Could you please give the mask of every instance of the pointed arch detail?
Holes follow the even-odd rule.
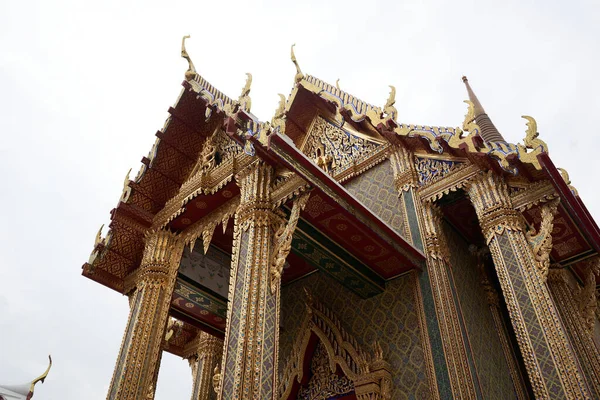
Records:
[[[330,373],[335,373],[339,369],[354,385],[355,395],[358,400],[390,400],[392,386],[391,366],[383,357],[383,353],[379,344],[375,341],[373,351],[363,348],[353,336],[343,328],[337,316],[330,310],[307,294],[307,298],[305,315],[291,352],[284,367],[279,387],[279,399],[288,400],[295,390],[305,378],[307,361],[307,357],[311,357],[309,350],[309,344],[317,339],[324,347],[328,355]]]

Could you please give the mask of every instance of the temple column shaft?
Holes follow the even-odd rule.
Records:
[[[275,397],[277,376],[279,326],[280,281],[271,282],[270,257],[272,250],[275,227],[279,218],[274,212],[270,199],[270,193],[273,174],[272,168],[260,162],[252,165],[240,173],[236,178],[241,189],[241,198],[240,205],[235,217],[235,228],[226,331],[219,399],[271,399]]]
[[[517,356],[514,351],[509,339],[508,328],[505,324],[500,307],[500,300],[499,295],[487,278],[483,265],[481,267],[482,279],[481,283],[486,293],[489,306],[496,330],[498,334],[502,349],[507,362],[508,369],[512,380],[516,395],[518,399],[527,399],[529,398],[522,370],[517,360]]]
[[[222,357],[223,349],[223,340],[215,337],[205,332],[200,332],[196,340],[191,343],[188,359],[192,368],[193,386],[191,400],[213,400],[217,398],[217,394],[213,384],[213,377]]]
[[[584,298],[578,299],[581,294],[572,289],[568,282],[568,271],[564,269],[551,269],[548,276],[548,285],[552,294],[555,303],[562,318],[576,353],[581,362],[582,368],[588,384],[595,398],[600,398],[600,353],[593,340],[593,325],[586,324],[586,316],[582,315],[583,308],[581,302],[590,301]],[[595,278],[591,270],[588,278],[592,291],[595,285]],[[595,318],[594,314],[590,317]]]
[[[504,296],[533,390],[535,398],[590,398],[589,392],[579,370],[573,353],[541,273],[534,260],[532,250],[523,231],[522,217],[513,209],[507,187],[503,179],[490,172],[482,175],[470,184],[468,193],[477,213],[484,236],[489,246]]]
[[[444,398],[449,395],[446,388],[450,385],[454,398],[476,398],[476,390],[472,374],[469,368],[465,345],[458,320],[460,320],[452,293],[451,281],[448,272],[449,259],[447,246],[443,236],[440,211],[434,204],[421,202],[418,193],[419,182],[413,153],[401,146],[393,146],[390,159],[393,168],[395,185],[406,209],[408,230],[407,235],[414,245],[427,255],[427,265],[419,275],[419,289],[421,310],[424,319],[421,323],[423,346],[426,355],[431,393],[432,398]],[[441,349],[432,349],[431,342],[441,343]]]
[[[168,312],[177,272],[183,248],[183,242],[175,235],[167,231],[150,232],[146,237],[146,243],[137,281],[135,291],[132,296],[129,318],[107,398],[123,400],[128,399],[153,399],[156,386],[156,379],[160,362],[163,342],[168,319]]]
[[[469,364],[467,351],[460,324],[460,319],[452,291],[452,285],[449,274],[449,252],[442,228],[442,213],[438,206],[431,203],[423,203],[422,210],[424,219],[425,243],[429,276],[433,290],[433,296],[441,335],[442,345],[446,359],[450,381],[454,397],[459,398],[477,398],[474,379]]]

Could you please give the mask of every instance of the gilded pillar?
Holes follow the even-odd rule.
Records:
[[[439,207],[432,203],[428,202],[422,204],[424,227],[425,246],[427,258],[427,269],[432,289],[433,300],[437,316],[443,350],[445,355],[453,397],[469,399],[477,397],[474,379],[470,369],[467,351],[460,324],[460,319],[452,291],[452,286],[449,274],[449,252],[441,225],[443,216]]]
[[[600,353],[593,340],[593,330],[594,310],[587,307],[591,304],[595,307],[596,299],[594,294],[595,286],[595,277],[591,269],[583,288],[579,288],[576,282],[570,284],[567,269],[550,269],[548,276],[548,283],[552,296],[562,318],[574,349],[580,361],[582,369],[594,398],[600,398]],[[592,297],[588,296],[591,290]]]
[[[431,398],[442,398],[447,394],[446,390],[450,385],[447,363],[442,349],[432,349],[432,343],[441,343],[441,335],[433,298],[434,291],[430,279],[427,265],[418,276],[418,282],[419,286],[416,290],[421,337],[427,368],[427,374]],[[400,214],[406,217],[406,228],[403,234],[418,250],[424,251],[424,236],[421,203],[416,189],[418,185],[418,176],[415,163],[414,156],[409,150],[401,146],[396,145],[391,148],[390,159],[394,175],[394,183],[400,199],[403,210],[399,210]]]
[[[486,298],[490,309],[496,331],[498,334],[502,349],[504,354],[515,391],[517,399],[527,399],[529,398],[522,370],[517,360],[517,356],[510,341],[509,332],[502,314],[499,295],[497,291],[491,283],[485,270],[484,258],[488,253],[487,248],[477,250],[476,254],[481,275],[481,284],[486,294]]]
[[[550,297],[543,272],[536,263],[531,246],[524,233],[522,216],[513,208],[506,183],[491,171],[482,175],[469,185],[468,194],[475,208],[483,234],[488,244],[513,326],[533,391],[536,398],[589,398],[590,394],[581,374],[555,307]]]
[[[192,371],[193,381],[193,387],[191,400],[214,400],[217,396],[216,390],[213,384],[213,379],[216,369],[220,363],[223,352],[223,340],[213,336],[205,332],[200,332],[195,340],[191,342],[185,352]]]
[[[278,260],[286,258],[285,249],[277,248],[283,222],[280,214],[275,212],[271,199],[271,187],[273,179],[273,169],[262,162],[257,162],[237,174],[236,179],[241,190],[239,207],[236,213],[233,251],[223,365],[219,386],[219,399],[272,399],[276,397],[279,328],[280,284],[281,271],[278,269],[284,265]]]
[[[168,318],[168,311],[184,243],[174,234],[168,231],[160,230],[146,234],[144,253],[131,302],[129,318],[107,398],[123,400],[130,399],[153,399]]]

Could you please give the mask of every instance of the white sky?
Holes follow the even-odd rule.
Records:
[[[341,88],[373,104],[384,105],[391,84],[396,85],[399,120],[408,123],[460,126],[466,109],[462,74],[466,74],[489,115],[508,141],[517,142],[524,138],[525,122],[519,116],[532,114],[557,166],[566,168],[592,214],[600,217],[599,192],[596,183],[599,95],[600,1],[438,1],[341,2],[307,1],[284,6],[284,2],[183,1],[0,1],[0,171],[3,175],[0,197],[0,384],[23,383],[44,371],[49,352],[56,362],[45,384],[37,387],[35,399],[94,399],[105,398],[128,314],[127,298],[81,276],[81,265],[87,260],[100,224],[109,222],[109,211],[117,204],[126,172],[133,167],[133,177],[179,92],[187,64],[179,55],[182,35],[193,35],[186,45],[199,73],[231,97],[237,98],[249,71],[254,77],[252,90],[253,112],[263,120],[270,119],[278,103],[277,93],[289,94],[295,71],[289,59],[289,47],[295,41],[297,58],[303,71],[333,83],[339,77]],[[191,392],[191,374],[187,363],[165,353],[158,384],[157,399],[188,399]]]

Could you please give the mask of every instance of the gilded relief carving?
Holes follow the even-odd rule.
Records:
[[[381,145],[353,135],[331,124],[321,117],[317,117],[315,121],[311,132],[302,146],[302,152],[317,162],[325,169],[332,172],[347,168],[356,163],[361,159],[369,157],[372,152],[376,152]]]

